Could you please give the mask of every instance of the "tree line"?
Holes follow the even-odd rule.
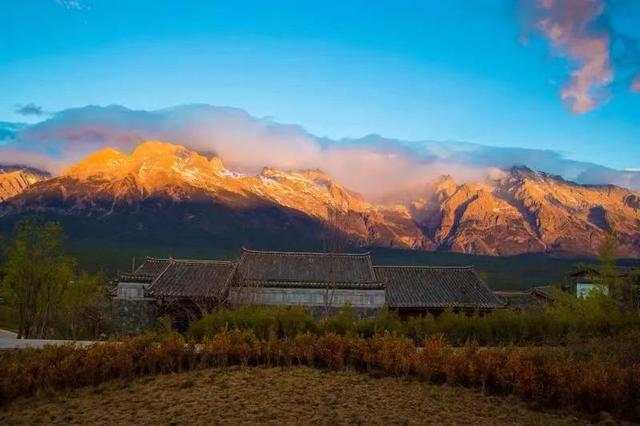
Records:
[[[45,338],[94,339],[113,332],[117,329],[112,319],[110,286],[104,272],[87,272],[79,268],[77,260],[68,254],[65,248],[66,237],[60,224],[46,221],[39,217],[27,217],[18,222],[10,239],[0,239],[0,327],[15,329],[19,338]],[[573,295],[557,293],[555,304],[542,312],[498,312],[485,318],[474,318],[447,312],[439,318],[417,318],[405,324],[386,310],[373,320],[359,320],[346,309],[323,325],[340,335],[342,330],[395,331],[399,328],[407,328],[405,335],[443,333],[457,343],[469,338],[490,343],[520,342],[545,339],[552,335],[562,339],[566,334],[593,328],[607,332],[619,328],[626,329],[631,322],[636,329],[639,297],[640,279],[636,274],[621,278],[615,264],[617,239],[613,231],[609,231],[599,251],[600,265],[596,267],[597,275],[593,279],[608,289],[608,294],[595,294],[586,301],[576,300]],[[241,324],[237,328],[257,330],[255,324],[291,323],[306,330],[311,322],[302,312],[263,310],[254,307],[232,311],[218,309],[193,324],[190,331],[209,336],[220,330],[220,325]],[[512,333],[501,337],[508,328]],[[336,251],[328,247],[329,252]]]

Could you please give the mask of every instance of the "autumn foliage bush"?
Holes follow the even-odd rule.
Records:
[[[442,335],[433,336],[417,347],[411,338],[390,334],[376,334],[369,338],[353,335],[343,336],[331,333],[319,335],[308,332],[282,338],[273,333],[259,339],[252,331],[221,331],[197,344],[178,335],[136,337],[120,342],[105,342],[86,347],[62,346],[0,353],[0,403],[49,390],[95,385],[111,379],[130,379],[137,376],[233,365],[248,366],[293,366],[302,365],[333,370],[353,369],[357,371],[405,377],[411,376],[433,383],[476,388],[487,394],[514,394],[543,408],[566,408],[598,413],[605,410],[618,418],[640,420],[640,363],[622,364],[600,358],[597,354],[589,358],[565,348],[484,348],[470,342],[460,348],[452,347]]]

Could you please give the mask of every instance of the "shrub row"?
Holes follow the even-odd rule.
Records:
[[[198,321],[191,323],[188,331],[188,335],[199,340],[215,335],[221,331],[230,330],[251,330],[258,338],[265,338],[273,333],[279,337],[291,337],[309,332],[320,333],[319,325],[313,317],[300,306],[290,307],[258,307],[246,306],[233,309],[227,309],[223,308],[215,310],[205,315]]]
[[[273,333],[279,337],[292,337],[303,333],[351,335],[366,337],[387,332],[411,338],[418,345],[431,336],[443,334],[451,344],[462,345],[470,339],[482,345],[499,345],[560,344],[602,336],[609,336],[640,329],[640,314],[636,311],[625,311],[604,296],[594,296],[583,300],[559,293],[554,304],[542,309],[522,312],[504,309],[485,315],[469,315],[446,311],[436,317],[430,315],[401,320],[395,312],[386,310],[371,318],[359,318],[350,307],[345,307],[337,314],[319,321],[314,319],[300,307],[279,307],[273,308],[245,307],[234,310],[222,309],[211,312],[198,321],[191,324],[188,333],[190,337],[200,340],[226,330],[250,330],[262,339]]]
[[[442,336],[432,337],[418,348],[410,338],[388,335],[376,335],[370,338],[330,334],[320,335],[305,333],[290,337],[279,338],[272,334],[263,340],[246,331],[226,331],[195,344],[175,335],[160,337],[149,336],[133,338],[119,343],[101,343],[83,349],[70,346],[48,347],[44,349],[7,352],[0,355],[0,402],[50,389],[72,388],[88,385],[97,385],[109,379],[128,379],[142,375],[179,372],[210,367],[223,367],[231,365],[274,366],[302,365],[333,370],[347,369],[396,376],[413,376],[432,383],[455,385],[477,388],[488,394],[513,394],[544,408],[567,408],[597,413],[605,410],[620,418],[640,421],[640,364],[623,367],[594,358],[581,360],[572,356],[570,351],[546,348],[483,348],[471,343],[456,349],[449,345]]]

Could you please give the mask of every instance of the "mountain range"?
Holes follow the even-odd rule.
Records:
[[[0,221],[11,221],[26,214],[37,212],[83,224],[82,237],[99,239],[120,232],[130,238],[154,238],[207,240],[214,244],[264,244],[284,246],[331,245],[339,234],[343,244],[504,256],[526,253],[546,253],[561,257],[596,256],[608,230],[615,230],[618,240],[618,257],[640,257],[640,194],[612,185],[583,185],[524,167],[514,167],[492,174],[478,182],[459,182],[447,174],[425,183],[422,189],[390,204],[373,203],[319,170],[289,171],[266,167],[259,174],[244,174],[227,168],[220,157],[204,155],[181,146],[157,141],[148,141],[140,144],[129,154],[110,148],[97,151],[54,177],[38,170],[16,167],[0,167]]]

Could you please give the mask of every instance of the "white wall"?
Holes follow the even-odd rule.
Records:
[[[292,305],[341,307],[348,304],[356,308],[381,308],[385,303],[385,289],[370,290],[350,289],[334,289],[284,288],[260,288],[232,287],[229,292],[229,303],[240,305],[245,304],[268,305]]]
[[[149,284],[145,283],[133,283],[127,282],[125,283],[121,282],[117,284],[116,294],[116,298],[127,299],[140,299],[145,298],[145,291]]]

